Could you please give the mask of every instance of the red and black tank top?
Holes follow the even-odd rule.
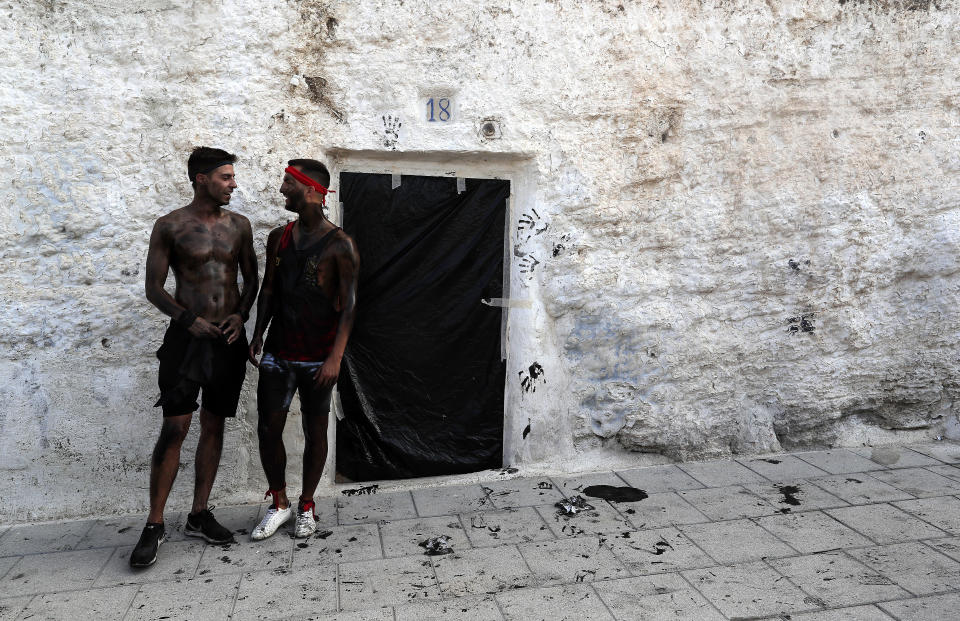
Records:
[[[273,289],[273,316],[263,350],[283,360],[320,362],[324,361],[332,349],[335,340],[340,314],[334,307],[334,301],[328,298],[317,281],[317,270],[321,255],[331,239],[340,229],[336,227],[314,243],[304,248],[297,248],[293,236],[294,222],[289,222],[284,230],[278,246]]]

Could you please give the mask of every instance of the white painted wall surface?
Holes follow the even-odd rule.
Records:
[[[512,202],[511,299],[526,301],[509,312],[506,462],[574,469],[629,450],[683,458],[794,447],[908,441],[954,432],[957,426],[960,118],[960,19],[952,1],[682,2],[577,0],[472,2],[259,0],[0,1],[0,116],[0,293],[0,521],[144,510],[150,454],[158,427],[155,353],[166,321],[143,297],[143,267],[150,227],[157,217],[190,201],[184,161],[194,145],[220,146],[240,154],[232,208],[252,219],[262,266],[265,233],[286,219],[277,190],[286,159],[314,155],[340,168],[365,157],[382,157],[399,171],[412,162],[453,162],[460,171],[499,166],[527,184]],[[251,370],[236,421],[230,421],[215,502],[249,500],[265,487],[256,452],[255,375]],[[444,126],[425,122],[423,102],[436,95],[454,97],[457,116]],[[170,506],[183,509],[192,491],[192,449],[187,448]],[[544,369],[528,393],[519,384],[535,362]],[[492,140],[479,132],[485,118],[499,126]]]

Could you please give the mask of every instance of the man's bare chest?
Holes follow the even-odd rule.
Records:
[[[209,226],[201,224],[185,224],[177,229],[174,233],[173,246],[173,260],[179,263],[190,264],[199,264],[211,262],[224,263],[235,262],[238,256],[240,241],[240,233],[228,225],[220,224]]]

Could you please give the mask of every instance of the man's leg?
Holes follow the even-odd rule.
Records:
[[[327,413],[313,413],[304,411],[301,417],[305,442],[303,462],[303,488],[300,501],[312,501],[314,494],[322,475],[327,456],[328,445],[327,440],[327,433],[328,417]]]
[[[152,455],[150,483],[150,511],[147,522],[154,523],[162,523],[164,508],[179,468],[181,446],[187,434],[192,418],[192,412],[183,415],[164,417],[160,433]]]
[[[287,458],[282,436],[287,416],[287,410],[259,413],[258,430],[259,451],[262,465],[271,491],[278,491],[276,501],[278,509],[285,509],[290,505],[285,488],[285,470]]]
[[[196,452],[195,465],[195,483],[192,513],[197,513],[207,508],[209,498],[218,469],[222,451],[225,418],[217,416],[202,408],[200,414],[201,431]]]

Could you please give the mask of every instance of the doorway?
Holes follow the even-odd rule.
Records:
[[[504,395],[505,365],[501,353],[502,308],[481,302],[503,296],[504,235],[510,184],[508,180],[343,172],[338,176],[343,228],[357,243],[361,260],[357,314],[338,384],[343,417],[336,425],[336,471],[354,481],[458,474],[500,467],[503,462]]]

